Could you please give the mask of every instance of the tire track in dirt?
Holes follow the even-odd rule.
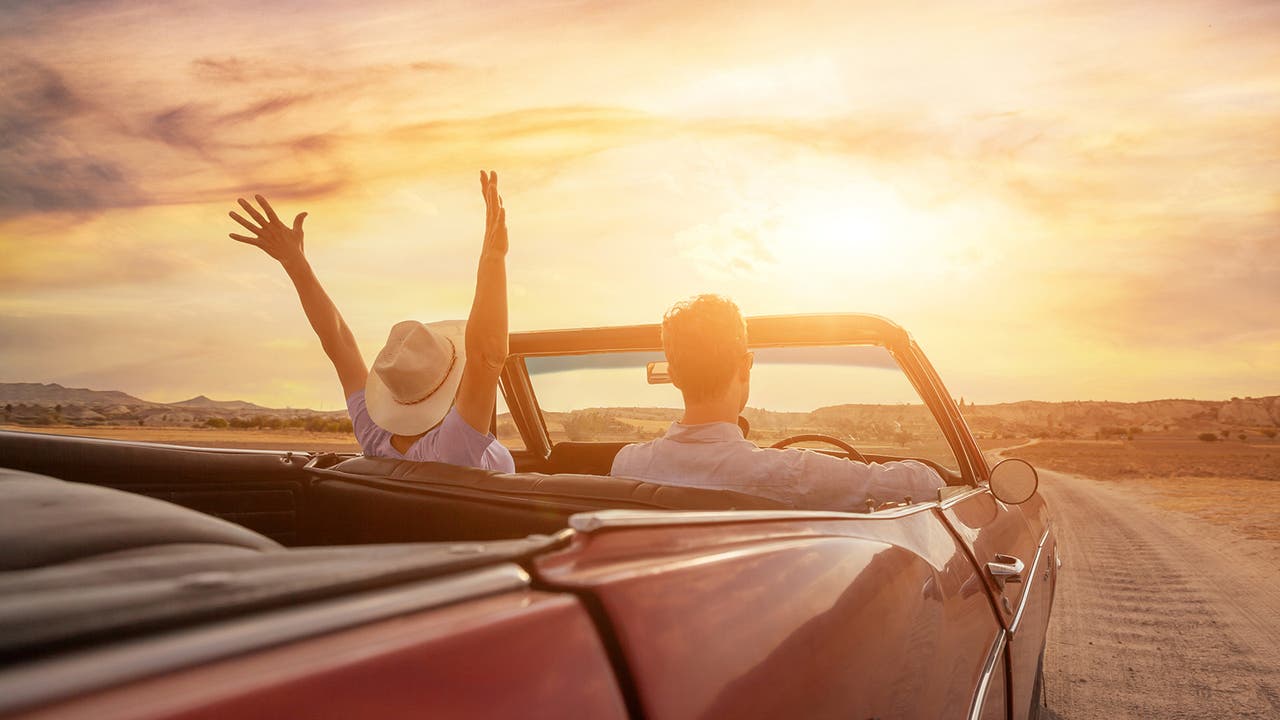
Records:
[[[1068,720],[1098,718],[1280,718],[1280,545],[1246,539],[1194,517],[1154,507],[1120,485],[1041,470],[1041,488],[1054,518],[1062,563],[1045,659],[1047,717]]]

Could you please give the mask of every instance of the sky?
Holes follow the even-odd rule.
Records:
[[[469,308],[484,221],[478,170],[497,169],[509,218],[510,327],[522,330],[655,322],[675,300],[700,292],[723,292],[751,314],[867,312],[888,316],[913,333],[954,394],[978,401],[1209,399],[1280,393],[1280,5],[1273,2],[998,2],[949,3],[747,2],[283,2],[161,3],[66,0],[0,5],[0,380],[122,390],[155,401],[177,401],[197,394],[292,407],[341,408],[341,391],[281,268],[257,249],[229,240],[236,197],[262,192],[284,216],[307,210],[306,245],[311,262],[371,360],[394,322],[464,317]]]

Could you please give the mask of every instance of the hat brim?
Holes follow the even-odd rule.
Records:
[[[441,422],[447,415],[455,400],[465,365],[465,321],[441,321],[426,324],[430,329],[447,337],[453,342],[456,352],[455,362],[439,388],[424,400],[411,404],[404,404],[396,401],[377,373],[370,372],[366,381],[365,400],[370,419],[380,427],[396,435],[417,435],[425,432]]]

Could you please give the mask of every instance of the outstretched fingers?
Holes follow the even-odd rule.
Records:
[[[258,194],[254,196],[265,212],[268,218],[271,222],[278,223],[280,222],[278,217],[273,209],[267,201],[262,195]]]
[[[488,178],[485,188],[486,214],[486,224],[492,226],[497,219],[497,212],[501,205],[497,187],[497,176],[495,171],[489,171]]]
[[[244,243],[261,247],[258,239],[232,233],[228,236],[234,240]]]
[[[256,235],[261,233],[262,229],[247,220],[234,211],[229,212],[230,217],[248,230]]]
[[[491,250],[506,254],[506,218],[503,200],[498,191],[498,180],[496,171],[485,171],[481,170],[481,185],[486,205],[486,217],[484,241],[486,252]]]
[[[237,200],[240,206],[260,225],[264,227],[268,224],[264,217],[249,203],[242,198],[238,198]]]

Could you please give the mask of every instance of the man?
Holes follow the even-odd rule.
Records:
[[[918,500],[935,499],[944,481],[932,468],[915,461],[864,464],[807,450],[760,448],[745,438],[736,421],[747,402],[753,358],[747,347],[746,323],[735,303],[717,295],[701,295],[673,306],[663,318],[662,339],[672,383],[681,391],[686,406],[682,420],[672,424],[665,436],[647,443],[627,445],[616,456],[610,474],[668,484],[726,489],[771,498],[801,509],[863,510],[868,501],[900,500],[909,495]]]
[[[487,212],[485,233],[469,321],[425,324],[413,320],[395,324],[370,373],[348,326],[314,274],[304,254],[302,225],[307,213],[298,213],[291,228],[283,223],[263,196],[255,196],[263,212],[243,199],[237,200],[252,221],[232,211],[231,218],[253,233],[253,237],[230,234],[231,239],[257,246],[281,264],[295,286],[306,316],[339,375],[357,439],[366,455],[421,461],[434,461],[514,473],[514,458],[489,432],[496,399],[497,378],[508,354],[508,329],[505,258],[509,246],[505,215],[495,173],[480,172]]]

